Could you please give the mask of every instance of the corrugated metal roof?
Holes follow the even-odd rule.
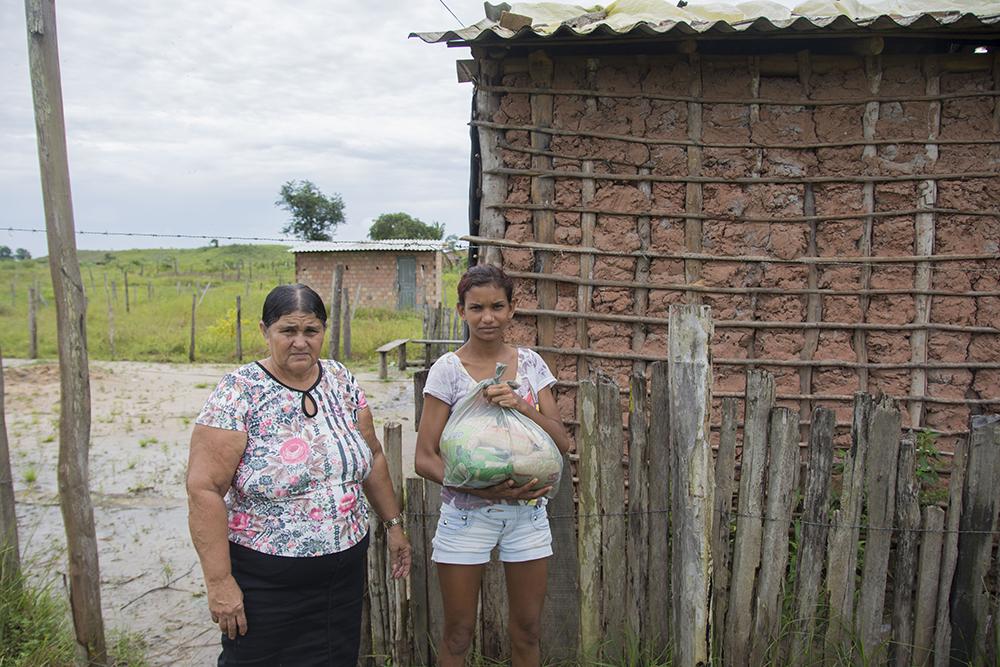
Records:
[[[289,251],[293,253],[312,252],[345,252],[378,251],[423,252],[437,251],[445,249],[445,244],[441,241],[417,239],[393,239],[376,241],[370,240],[351,241],[309,242],[300,243],[291,247]]]
[[[909,31],[949,30],[990,31],[1000,24],[1000,2],[961,0],[946,3],[929,1],[891,0],[864,3],[856,0],[810,0],[792,8],[766,0],[756,0],[732,5],[694,0],[682,8],[665,0],[619,0],[606,6],[587,7],[549,2],[492,5],[486,2],[487,18],[467,28],[438,32],[416,32],[409,35],[431,43],[445,42],[474,43],[505,41],[543,41],[549,39],[584,39],[597,37],[686,36],[721,36],[737,33],[764,35],[777,33],[850,32],[874,33],[902,29]],[[530,18],[530,25],[519,25],[520,17]]]

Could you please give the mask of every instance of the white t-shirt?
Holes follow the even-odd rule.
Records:
[[[472,378],[458,356],[453,352],[447,352],[434,363],[428,374],[423,393],[434,397],[452,407],[471,392],[478,382]],[[517,369],[515,378],[519,386],[515,392],[530,405],[537,408],[539,392],[557,381],[542,358],[531,349],[519,347]],[[441,501],[460,509],[470,509],[489,505],[493,502],[444,486],[441,496]]]

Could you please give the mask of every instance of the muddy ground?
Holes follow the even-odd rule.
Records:
[[[187,531],[184,480],[188,444],[193,421],[206,397],[230,366],[162,364],[133,362],[91,362],[92,432],[90,475],[99,545],[104,617],[109,633],[118,628],[139,634],[147,641],[152,665],[212,665],[218,652],[218,637],[208,615],[200,568]],[[29,571],[62,588],[66,563],[65,540],[57,490],[59,378],[56,363],[4,360],[6,411],[22,551]],[[380,433],[386,420],[403,423],[404,471],[411,475],[414,443],[412,381],[408,375],[397,373],[387,381],[378,381],[374,369],[352,366],[369,397]]]

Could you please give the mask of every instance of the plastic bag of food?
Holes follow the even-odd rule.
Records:
[[[562,456],[551,437],[536,423],[516,410],[495,405],[485,399],[483,391],[486,386],[499,383],[506,366],[498,363],[495,376],[477,384],[470,394],[456,404],[442,432],[440,448],[445,467],[443,483],[447,486],[464,486],[472,488],[486,488],[512,478],[519,486],[538,478],[533,490],[553,486],[548,496],[555,496],[562,473]]]

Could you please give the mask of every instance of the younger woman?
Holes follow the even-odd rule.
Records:
[[[513,667],[537,666],[540,662],[539,643],[541,616],[547,581],[547,558],[553,553],[544,496],[551,487],[531,491],[538,479],[519,486],[511,479],[486,489],[443,487],[441,513],[433,543],[432,559],[437,563],[444,608],[444,634],[437,653],[440,667],[462,666],[471,643],[483,570],[493,548],[498,545],[504,566],[510,607],[509,616]],[[498,362],[507,366],[501,380],[517,380],[517,390],[505,382],[487,386],[484,395],[491,403],[516,410],[536,422],[551,436],[562,454],[571,446],[550,388],[556,381],[543,360],[531,349],[514,347],[504,342],[504,333],[514,314],[512,281],[499,268],[483,265],[468,269],[458,284],[457,312],[468,325],[469,340],[454,353],[446,353],[430,369],[424,390],[425,398],[418,436],[415,465],[417,474],[441,485],[445,468],[439,442],[452,408],[482,380],[493,377]]]

